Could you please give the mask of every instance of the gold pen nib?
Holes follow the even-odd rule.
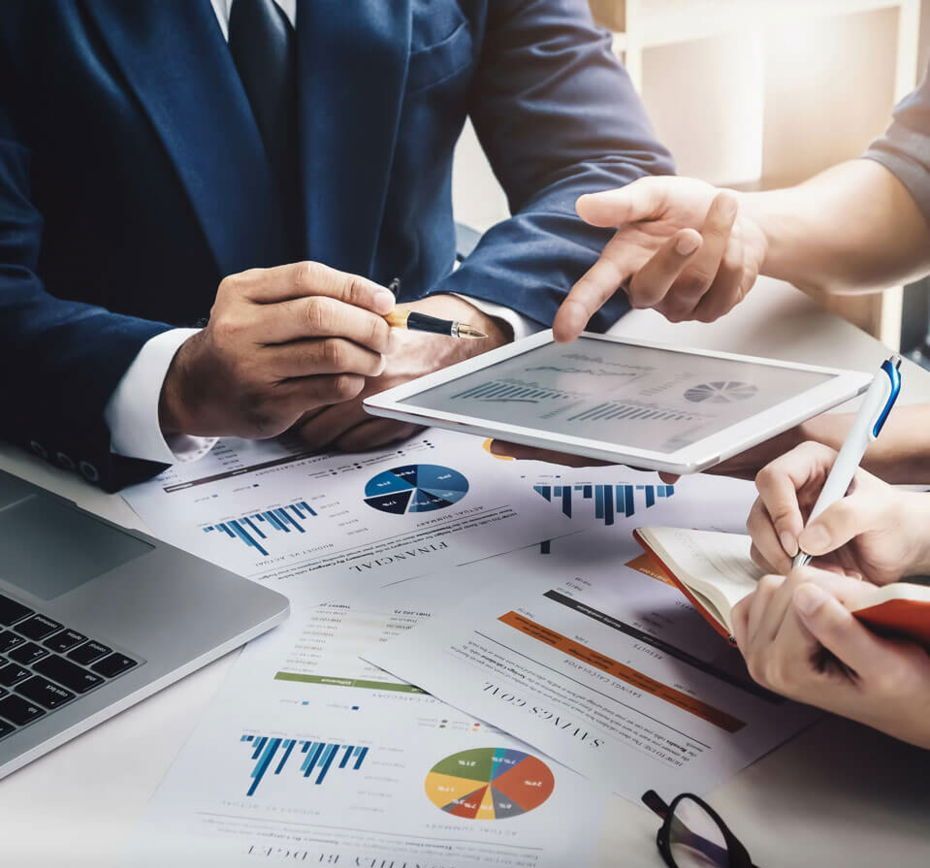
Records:
[[[456,322],[454,325],[454,336],[459,338],[472,339],[482,339],[488,336],[474,327],[466,323]]]

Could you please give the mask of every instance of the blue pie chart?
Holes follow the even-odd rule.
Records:
[[[444,466],[428,464],[412,464],[383,471],[369,480],[365,487],[365,502],[373,508],[383,512],[399,514],[434,511],[450,506],[462,499],[468,491],[469,483],[465,476],[456,470]]]

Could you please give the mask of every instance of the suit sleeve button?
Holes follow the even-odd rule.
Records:
[[[56,457],[57,462],[62,467],[69,470],[75,470],[75,465],[73,459],[63,452],[57,452]]]
[[[48,459],[47,449],[35,440],[31,440],[28,445],[32,452],[43,459]]]

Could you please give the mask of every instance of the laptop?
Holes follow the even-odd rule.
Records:
[[[110,523],[43,489],[0,471],[0,778],[277,625],[287,617],[289,604],[284,596],[148,536]]]

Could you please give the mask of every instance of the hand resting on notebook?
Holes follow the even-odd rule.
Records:
[[[924,748],[930,748],[930,654],[917,643],[882,638],[858,621],[850,611],[873,589],[868,582],[806,566],[783,576],[769,575],[760,580],[756,590],[733,609],[734,634],[753,678],[764,686],[789,697],[847,717]],[[824,658],[823,648],[832,653],[832,659]]]

